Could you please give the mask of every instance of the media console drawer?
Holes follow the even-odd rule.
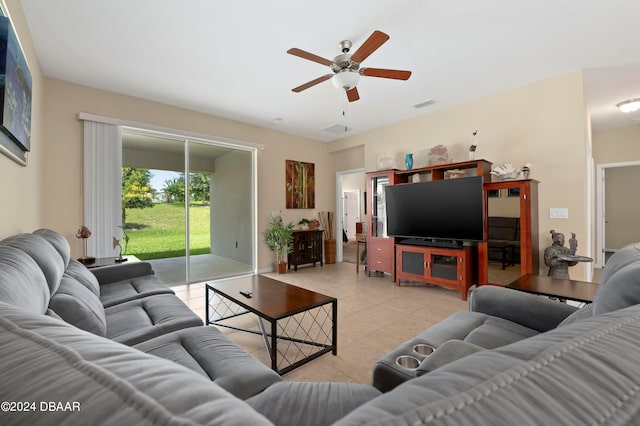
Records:
[[[367,263],[369,272],[374,271],[389,273],[392,273],[394,268],[394,243],[393,239],[379,239],[371,241],[367,240]]]

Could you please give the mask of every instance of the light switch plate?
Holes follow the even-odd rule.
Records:
[[[555,219],[568,219],[569,217],[568,208],[550,208],[549,215],[550,218]]]

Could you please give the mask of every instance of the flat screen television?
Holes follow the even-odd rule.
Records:
[[[385,190],[387,222],[388,220],[387,232],[390,236],[421,240],[428,245],[428,241],[436,242],[441,241],[461,242],[468,241],[483,241],[484,234],[483,177],[471,177],[387,186]]]

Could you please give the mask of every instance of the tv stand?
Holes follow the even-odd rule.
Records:
[[[460,291],[462,300],[467,300],[467,293],[470,287],[477,279],[477,259],[475,248],[467,246],[454,248],[437,247],[420,245],[409,245],[402,242],[396,245],[396,269],[393,279],[399,287],[402,280],[426,283]]]
[[[433,247],[448,248],[459,249],[463,247],[463,241],[447,240],[435,240],[421,239],[409,238],[398,241],[398,244],[429,247]]]

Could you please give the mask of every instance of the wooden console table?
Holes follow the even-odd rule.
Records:
[[[598,287],[597,283],[555,278],[547,276],[531,275],[524,275],[507,285],[507,288],[511,288],[517,290],[539,295],[558,297],[576,301],[589,303],[592,302]]]
[[[288,256],[288,268],[289,270],[293,265],[296,272],[299,265],[311,263],[315,266],[316,262],[320,262],[321,267],[323,264],[323,231],[319,230],[306,230],[302,231],[293,231],[293,250]]]

